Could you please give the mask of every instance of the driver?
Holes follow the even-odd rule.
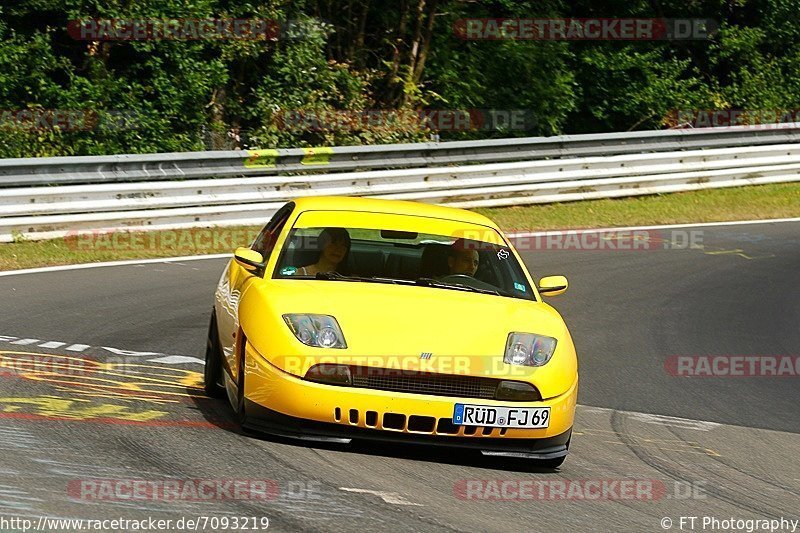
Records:
[[[345,228],[329,227],[322,230],[317,241],[317,247],[321,251],[317,262],[313,264],[304,266],[299,269],[302,275],[313,276],[320,272],[329,272],[338,271],[340,266],[344,263],[351,246],[351,240],[349,234]]]
[[[447,260],[450,275],[460,274],[474,277],[479,265],[479,255],[477,250],[467,245],[467,241],[462,238],[458,238],[449,248]]]

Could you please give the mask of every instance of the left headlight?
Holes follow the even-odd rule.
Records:
[[[551,337],[536,334],[512,332],[508,336],[504,358],[505,363],[514,365],[535,366],[543,366],[550,360],[556,348],[557,340]]]
[[[347,348],[346,341],[337,321],[333,316],[312,314],[285,314],[283,317],[288,326],[299,341],[308,346],[326,348],[336,348],[343,349]]]

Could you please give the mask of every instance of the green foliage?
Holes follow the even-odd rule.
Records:
[[[579,125],[580,117],[575,115],[576,131],[625,131],[634,129],[659,128],[675,110],[710,109],[714,107],[711,93],[701,80],[698,73],[692,71],[690,61],[665,56],[658,50],[643,51],[634,49],[634,44],[611,51],[594,47],[585,50],[580,56],[580,70],[582,77],[578,82],[583,89],[584,101],[593,103],[580,111],[585,122]]]
[[[425,109],[472,110],[509,110],[526,114],[525,128],[504,127],[440,132],[442,140],[613,131],[669,127],[674,110],[709,109],[796,110],[800,105],[800,20],[795,0],[746,0],[702,2],[647,2],[495,0],[474,3],[461,0],[404,0],[398,3],[369,0],[269,0],[255,4],[242,0],[145,0],[138,2],[83,0],[22,0],[0,7],[0,157],[18,157],[409,142],[425,141],[433,132],[410,118]],[[529,18],[586,17],[706,17],[720,22],[720,31],[709,40],[641,42],[508,40],[464,40],[453,31],[461,19],[491,17]],[[194,20],[216,18],[260,19],[284,22],[281,38],[261,40],[76,40],[67,30],[70,20],[134,18]],[[53,110],[76,119],[56,121]],[[25,121],[22,116],[50,118]]]
[[[800,47],[795,43],[782,50],[775,50],[772,41],[773,35],[785,35],[781,28],[771,32],[766,28],[753,28],[734,26],[724,26],[721,31],[719,41],[713,48],[712,63],[714,70],[724,74],[727,83],[721,84],[718,89],[722,98],[732,106],[750,109],[796,109],[800,103],[800,72],[797,67],[800,56]]]

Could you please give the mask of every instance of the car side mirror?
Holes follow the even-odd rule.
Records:
[[[236,263],[249,272],[261,278],[264,274],[266,265],[262,254],[254,250],[244,247],[235,249],[234,256]]]
[[[544,296],[554,296],[562,294],[568,289],[568,281],[566,277],[558,275],[560,276],[549,276],[541,278],[539,285],[539,293]]]

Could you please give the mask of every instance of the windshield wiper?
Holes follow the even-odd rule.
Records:
[[[414,281],[393,278],[379,277],[347,276],[334,271],[330,272],[319,272],[315,275],[315,279],[341,281],[349,281],[375,283],[398,284],[412,285],[416,283]]]
[[[402,279],[383,277],[366,277],[362,280],[369,282],[386,283],[406,285],[415,285],[414,281]]]
[[[330,271],[328,272],[318,272],[315,274],[315,278],[321,280],[331,280],[354,281],[362,281],[359,279],[346,276],[335,271]]]
[[[466,291],[503,296],[499,291],[490,289],[478,288],[463,284],[447,283],[433,278],[421,277],[416,280],[415,283],[421,286],[443,288]]]
[[[377,283],[392,284],[413,285],[442,288],[502,296],[500,292],[496,290],[482,288],[478,288],[463,284],[449,283],[440,281],[433,278],[423,277],[413,281],[401,279],[382,277],[348,276],[335,271],[321,272],[316,273],[315,278],[320,280]]]

